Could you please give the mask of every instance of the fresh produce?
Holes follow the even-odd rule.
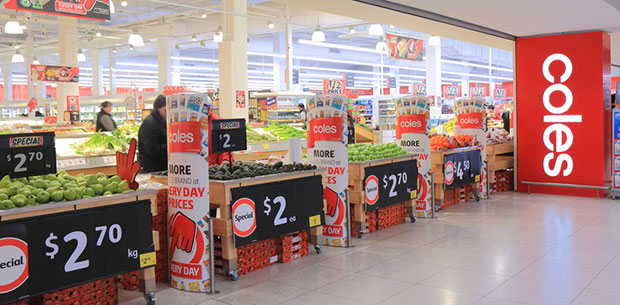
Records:
[[[239,161],[235,161],[232,165],[232,169],[229,164],[221,165],[213,165],[209,167],[209,173],[210,179],[217,180],[228,180],[252,177],[288,172],[316,169],[316,165],[306,165],[299,163],[284,164],[280,161],[273,164],[253,163]]]
[[[500,143],[507,142],[512,140],[512,136],[504,129],[502,128],[500,129],[494,129],[490,131],[487,132],[487,135],[488,143]]]
[[[448,136],[432,134],[431,137],[431,150],[445,150],[457,148],[474,146],[478,145],[478,140],[472,135],[464,135]]]
[[[76,154],[87,155],[106,154],[110,154],[124,149],[124,144],[119,138],[111,136],[98,132],[96,132],[83,142],[71,145],[75,150]]]
[[[11,179],[8,175],[3,177],[0,181],[0,210],[4,210],[53,202],[70,201],[98,196],[103,194],[108,195],[118,193],[134,192],[129,188],[127,180],[122,180],[117,176],[113,176],[108,179],[106,175],[102,173],[95,175],[86,175],[80,174],[74,177],[66,173],[66,171],[59,171],[58,173],[24,178]]]
[[[454,118],[451,119],[445,123],[432,128],[431,130],[431,134],[435,134],[435,133],[443,135],[453,135],[454,133],[454,127],[456,122]]]
[[[260,133],[254,129],[246,125],[246,133],[248,142],[272,142],[277,141],[277,138],[267,133]]]
[[[279,141],[287,140],[292,137],[296,137],[304,139],[308,137],[306,131],[298,129],[286,124],[271,124],[263,127],[262,129],[269,132],[272,136],[276,137]]]
[[[352,144],[348,145],[348,158],[349,162],[359,162],[375,160],[379,159],[395,157],[407,154],[405,150],[394,143],[390,143],[386,144],[375,145],[365,144]]]

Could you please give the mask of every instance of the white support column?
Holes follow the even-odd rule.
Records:
[[[116,81],[116,71],[115,73],[116,65],[116,55],[117,54],[112,51],[114,49],[110,49],[109,52],[109,69],[108,67],[110,86],[110,95],[114,95],[117,94]]]
[[[284,72],[286,69],[286,61],[279,57],[274,57],[273,60],[274,65],[273,66],[273,72],[274,84],[273,89],[274,91],[285,90],[287,86],[286,81],[284,77]],[[273,44],[273,54],[280,54],[287,53],[283,47],[284,43],[283,42],[283,35],[277,34],[279,35],[274,35]]]
[[[27,75],[27,83],[28,95],[28,99],[35,97],[35,92],[34,83],[31,79],[31,71],[30,66],[32,63],[34,55],[33,52],[33,38],[29,29],[28,32],[26,39],[26,54],[25,58]],[[33,114],[34,116],[34,111]]]
[[[3,86],[3,101],[6,102],[11,101],[13,98],[12,89],[12,72],[13,68],[11,63],[7,63],[2,66]]]
[[[77,56],[78,44],[77,19],[70,17],[59,17],[59,20],[64,23],[59,26],[59,64],[74,67],[78,66]],[[57,82],[57,119],[58,123],[64,122],[64,113],[66,110],[66,96],[79,96],[79,83]]]
[[[292,27],[288,22],[285,26],[285,39],[286,61],[286,74],[287,78],[286,83],[287,87],[287,91],[293,91],[293,46],[292,35],[293,37]]]
[[[225,118],[244,118],[248,119],[248,111],[247,102],[245,108],[236,108],[236,90],[245,91],[247,101],[247,17],[240,17],[247,14],[247,2],[244,0],[228,0],[222,2],[222,8],[224,11],[237,13],[240,15],[231,15],[223,14],[223,42],[219,43],[219,79],[220,99],[219,103],[220,111],[220,115]]]
[[[172,39],[168,38],[158,38],[158,54],[157,52],[158,59],[158,91],[163,92],[165,86],[171,85],[173,77],[172,75],[171,60],[172,50],[173,48],[172,43]]]
[[[103,67],[101,63],[100,57],[101,50],[95,48],[91,50],[92,85],[93,96],[100,96],[104,95],[102,78],[103,72]]]
[[[441,97],[442,94],[441,89],[441,45],[439,37],[438,39],[432,39],[436,41],[436,45],[427,44],[426,61],[426,77],[427,95]]]

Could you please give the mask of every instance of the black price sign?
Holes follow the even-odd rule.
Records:
[[[481,161],[480,150],[471,150],[473,151],[468,151],[445,155],[444,160],[444,181],[447,189],[459,187],[479,182],[481,178]]]
[[[235,243],[237,247],[321,225],[324,224],[322,176],[316,176],[310,177],[239,188],[231,189],[233,203],[232,208],[233,231],[235,236]]]
[[[29,219],[0,225],[0,277],[5,285],[0,286],[0,304],[13,302],[24,296],[33,296],[114,275],[138,270],[155,264],[155,255],[152,234],[152,225],[150,201],[139,201],[110,207],[90,209],[68,214],[61,214],[35,219]]]
[[[245,119],[223,119],[221,120],[212,120],[211,132],[212,140],[212,152],[217,153],[247,150],[247,145]]]
[[[51,132],[44,133],[10,134],[0,136],[0,160],[4,160],[0,164],[0,170],[2,175],[8,175],[12,178],[24,177],[56,173],[55,133]]]
[[[417,175],[418,173],[417,160],[408,160],[384,165],[372,166],[365,168],[365,191],[366,211],[370,211],[395,204],[414,199],[417,197]]]

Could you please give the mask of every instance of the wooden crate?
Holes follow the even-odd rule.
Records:
[[[465,148],[460,148],[443,151],[435,150],[431,151],[431,171],[434,175],[435,198],[435,202],[436,206],[440,208],[455,204],[454,199],[449,196],[447,198],[445,194],[451,194],[449,190],[444,190],[444,177],[443,173],[444,167],[444,156],[447,155],[465,151],[478,150],[482,149],[479,147],[467,147]],[[472,185],[473,190],[477,191],[480,183],[476,183]]]
[[[490,144],[487,144],[487,159],[489,166],[489,181],[491,184],[496,182],[495,173],[497,171],[512,168],[514,167],[514,144],[511,140],[510,142]]]
[[[367,226],[366,222],[365,199],[364,185],[365,171],[366,168],[376,166],[411,160],[417,160],[418,156],[416,154],[396,157],[362,162],[349,162],[349,181],[348,185],[349,189],[349,201],[351,205],[351,226],[352,231],[363,232]],[[407,208],[409,210],[415,211],[415,200],[410,200],[406,202]]]

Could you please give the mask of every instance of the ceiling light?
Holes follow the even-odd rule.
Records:
[[[372,36],[379,36],[383,35],[383,29],[381,25],[379,24],[371,24],[368,31],[368,34]]]
[[[326,40],[324,32],[319,29],[318,25],[312,35],[312,41],[315,42],[323,42]]]
[[[128,3],[127,1],[121,1],[121,6],[125,7],[129,4]]]
[[[9,34],[23,34],[23,28],[17,20],[15,15],[10,15],[9,19],[10,20],[6,22],[4,29],[4,33]]]
[[[14,47],[16,49],[20,49],[20,46],[16,44]]]
[[[77,58],[78,62],[82,62],[86,61],[86,57],[82,50],[83,49],[78,49]]]
[[[441,41],[439,36],[431,36],[428,40],[427,44],[430,46],[439,46]]]
[[[95,35],[97,37],[101,37],[102,36],[101,32],[97,31]]]
[[[116,48],[114,46],[112,49],[112,52],[116,54],[117,52]]]
[[[129,44],[136,47],[140,47],[144,46],[144,41],[141,35],[136,32],[138,31],[134,30],[134,32],[129,36],[128,41]]]
[[[25,61],[24,58],[24,56],[20,53],[19,49],[16,49],[15,53],[13,54],[11,62],[12,61],[14,63],[20,63]]]
[[[40,65],[40,63],[35,55],[33,58],[32,64],[36,65]]]
[[[394,28],[394,25],[389,25],[389,28],[392,29]]]
[[[207,17],[206,11],[205,13],[204,11],[201,15],[202,20],[203,19],[206,19]]]
[[[387,44],[383,41],[378,41],[375,48],[377,52],[379,52],[383,53],[387,52],[387,48],[388,48]]]
[[[273,29],[275,26],[273,22],[269,20],[268,22],[267,20],[267,24],[268,28]]]
[[[115,12],[115,7],[113,1],[114,0],[110,0],[109,3],[110,14],[114,14]]]
[[[349,26],[349,32],[350,34],[354,34],[355,33],[355,29],[352,25],[350,28]]]
[[[215,33],[214,34],[213,40],[216,42],[223,42],[223,31],[221,26],[218,26],[218,27]]]
[[[132,45],[130,45],[129,48],[130,51],[134,51],[134,46]]]
[[[179,44],[175,44],[175,48],[176,50],[180,50],[180,48]]]
[[[205,41],[201,41],[200,44],[200,46],[204,47],[206,45]]]
[[[192,41],[195,41],[193,42],[197,41],[197,37],[194,33],[194,35],[192,35]]]

